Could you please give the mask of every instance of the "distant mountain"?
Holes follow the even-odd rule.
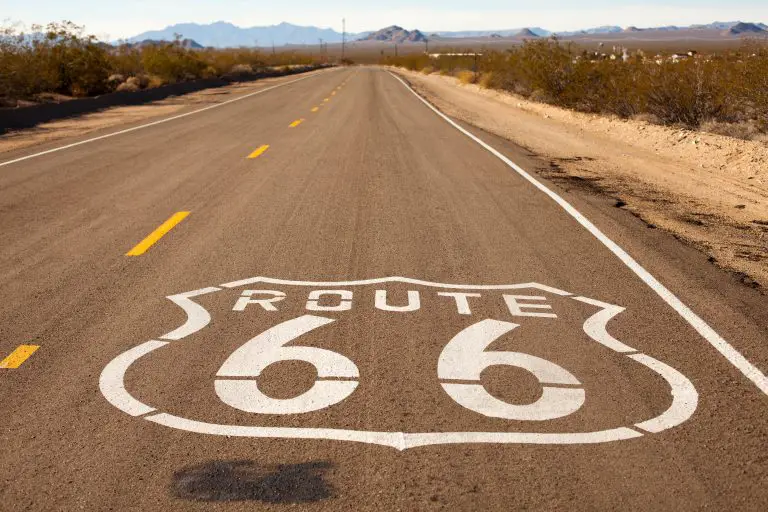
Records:
[[[364,41],[377,41],[398,43],[413,42],[423,42],[427,40],[423,33],[418,30],[409,31],[399,26],[393,25],[372,33],[360,39]]]
[[[768,33],[765,29],[756,24],[752,23],[744,23],[740,22],[730,28],[723,33],[726,35],[731,35],[754,34],[763,35]]]
[[[342,41],[342,34],[332,29],[326,29],[310,26],[300,26],[284,23],[277,25],[258,27],[243,28],[224,21],[210,24],[183,23],[170,26],[160,30],[146,32],[130,38],[128,42],[139,42],[145,40],[161,40],[170,41],[174,39],[176,34],[181,34],[185,38],[191,38],[203,46],[220,47],[260,46],[267,47],[272,45],[281,46],[292,44],[318,44],[319,40],[330,43],[338,43]],[[354,40],[360,34],[347,34],[348,40]]]
[[[603,26],[599,27],[591,28],[576,31],[557,32],[552,34],[561,37],[567,37],[581,35],[589,35],[602,34],[619,33],[624,31],[621,27],[615,26]]]
[[[239,27],[231,23],[222,21],[209,24],[184,23],[170,26],[161,30],[145,32],[129,39],[133,43],[149,40],[154,41],[173,41],[178,34],[205,47],[271,46],[298,45],[317,45],[320,39],[328,43],[341,43],[342,34],[332,29],[309,26],[300,26],[284,23],[277,25],[245,28]],[[623,29],[617,26],[602,26],[577,31],[553,32],[540,27],[519,28],[503,30],[453,31],[438,31],[430,32],[432,38],[525,37],[546,37],[553,35],[560,37],[574,37],[627,32],[654,31],[672,32],[682,30],[719,30],[726,36],[764,35],[768,28],[765,24],[733,21],[683,27],[671,26],[640,28],[633,26]],[[361,40],[392,41],[423,41],[427,38],[418,30],[408,31],[397,25],[374,32],[352,33],[347,34],[347,41]]]
[[[528,28],[520,28],[500,30],[476,31],[452,31],[434,32],[433,34],[441,37],[452,38],[492,37],[495,36],[508,37],[513,37],[519,35],[523,30],[527,30],[540,37],[550,36],[551,32],[545,29],[538,27],[530,27]]]
[[[515,35],[515,37],[522,38],[536,38],[541,37],[531,30],[526,28],[527,29],[523,29]]]

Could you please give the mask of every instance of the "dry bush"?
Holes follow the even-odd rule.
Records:
[[[471,71],[463,70],[458,72],[456,76],[462,84],[471,84],[475,83],[476,73]]]
[[[481,87],[486,89],[491,88],[494,81],[494,72],[483,72],[480,76],[477,82]]]
[[[386,59],[388,64],[417,70],[429,65],[444,75],[456,75],[463,83],[475,82],[475,70],[480,74],[479,83],[484,87],[502,89],[534,100],[585,112],[612,114],[625,118],[642,118],[654,123],[699,128],[704,122],[709,129],[741,138],[761,139],[759,134],[768,132],[768,46],[765,41],[751,41],[739,50],[680,59],[663,56],[660,63],[653,59],[646,59],[642,52],[624,59],[622,55],[599,55],[594,52],[577,51],[555,39],[526,41],[518,48],[505,51],[486,51],[477,60],[471,55],[444,55],[424,65],[425,56],[406,56]]]
[[[760,124],[756,121],[728,122],[722,122],[714,120],[709,120],[704,122],[700,126],[701,130],[707,132],[745,140],[762,140],[765,131],[761,129]]]
[[[422,68],[420,72],[425,75],[429,75],[435,72],[435,69],[431,66],[427,66],[423,68]]]
[[[48,92],[73,96],[84,96],[103,93],[108,90],[107,81],[111,72],[108,53],[104,47],[98,44],[93,36],[84,36],[82,28],[68,22],[64,22],[43,27],[33,26],[33,36],[16,32],[13,27],[3,29],[0,33],[0,94],[11,97],[22,98],[29,98],[44,92]]]
[[[267,57],[255,49],[194,50],[183,47],[179,38],[174,42],[140,46],[123,44],[116,47],[98,42],[94,36],[86,35],[82,28],[69,22],[61,22],[44,27],[33,26],[29,35],[12,26],[0,27],[0,104],[15,104],[17,99],[32,100],[44,94],[55,94],[67,96],[89,96],[117,90],[136,90],[164,84],[223,75],[277,66],[313,65],[313,58],[293,51],[276,53]]]
[[[237,64],[232,67],[230,72],[234,75],[245,75],[253,73],[253,67],[249,64]]]

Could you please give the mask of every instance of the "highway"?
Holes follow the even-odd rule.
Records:
[[[5,154],[0,157],[0,474],[0,510],[281,510],[292,506],[308,510],[767,510],[768,502],[768,298],[710,264],[705,256],[578,184],[552,183],[536,175],[543,163],[525,149],[440,115],[386,69],[354,67],[281,78],[234,100],[158,122],[142,123]]]

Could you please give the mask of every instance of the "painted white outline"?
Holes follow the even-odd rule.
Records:
[[[187,318],[184,324],[162,338],[178,341],[201,330],[210,322],[211,316],[204,307],[193,301],[192,297],[218,292],[225,288],[234,288],[259,283],[311,287],[358,286],[396,282],[414,284],[442,289],[449,288],[477,290],[508,290],[531,289],[542,290],[601,308],[587,319],[582,328],[592,340],[650,369],[669,384],[672,397],[671,406],[659,416],[629,427],[622,427],[593,432],[549,433],[461,432],[430,433],[377,432],[326,428],[266,427],[216,424],[196,421],[160,412],[134,398],[124,387],[124,376],[132,364],[148,354],[171,343],[152,340],[127,351],[117,357],[105,367],[100,377],[100,391],[113,406],[133,416],[143,416],[146,420],[169,427],[204,434],[242,437],[349,441],[387,446],[400,450],[429,445],[473,443],[568,444],[584,444],[608,442],[640,437],[646,432],[658,433],[681,424],[694,415],[698,402],[698,395],[692,383],[677,370],[618,341],[607,332],[607,322],[625,310],[621,307],[574,295],[567,292],[535,283],[508,285],[451,285],[398,277],[339,282],[313,282],[284,280],[265,277],[257,277],[166,297],[185,311]]]
[[[0,163],[0,168],[9,165],[41,156],[57,152],[93,142],[132,132],[149,127],[158,125],[224,106],[282,87],[313,77],[318,76],[323,72],[318,73],[312,73],[297,79],[265,88],[236,98],[189,112],[130,128],[111,133],[43,151]]]
[[[452,126],[485,149],[554,201],[613,253],[633,272],[671,307],[725,358],[760,389],[764,394],[768,395],[768,376],[749,361],[701,318],[635,260],[624,250],[603,233],[571,204],[537,180],[533,176],[488,144],[462,127],[440,111],[417,93],[402,79],[393,73],[388,72],[427,107]]]

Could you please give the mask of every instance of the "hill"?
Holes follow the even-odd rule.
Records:
[[[550,35],[553,33],[540,27],[530,27],[528,28],[519,28],[499,30],[475,31],[439,31],[433,32],[433,35],[449,38],[464,38],[487,37],[499,36],[504,37],[513,37],[519,35],[522,31],[527,30],[540,37],[545,37]]]
[[[515,37],[522,38],[538,38],[539,36],[534,32],[530,29],[526,28],[521,30],[515,35]]]
[[[729,35],[740,35],[747,34],[764,35],[768,34],[768,31],[753,23],[745,23],[739,22],[728,29],[723,33]]]
[[[360,39],[364,41],[374,41],[400,43],[411,42],[423,42],[427,40],[423,33],[418,30],[409,31],[399,26],[393,25],[372,33]]]

